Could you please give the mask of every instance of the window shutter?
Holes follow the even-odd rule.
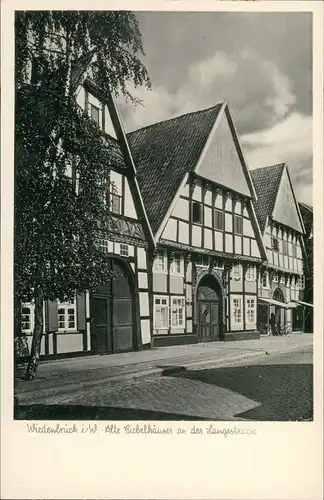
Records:
[[[85,294],[79,294],[81,295],[77,295],[76,299],[77,317],[77,327],[78,331],[85,331],[86,329],[86,305]]]
[[[58,319],[57,302],[55,301],[48,301],[50,300],[46,301],[46,323],[45,327],[47,332],[56,332],[58,329]]]

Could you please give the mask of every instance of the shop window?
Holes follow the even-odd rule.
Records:
[[[168,328],[169,324],[169,301],[168,297],[162,296],[155,296],[154,299],[154,328],[157,329],[164,329]]]

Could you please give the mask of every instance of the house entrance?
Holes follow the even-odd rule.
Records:
[[[91,331],[91,350],[100,353],[116,353],[134,350],[135,342],[133,325],[136,324],[133,306],[134,302],[133,298],[134,282],[133,277],[123,262],[117,259],[111,259],[111,270],[114,274],[114,278],[104,285],[98,288],[92,295],[90,301]]]
[[[221,318],[222,311],[221,290],[217,280],[211,275],[205,275],[200,282],[197,291],[197,313],[196,317],[197,321],[196,325],[199,342],[219,340],[221,331]]]

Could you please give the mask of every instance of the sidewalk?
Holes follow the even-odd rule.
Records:
[[[37,380],[28,382],[23,380],[16,380],[16,394],[18,398],[19,404],[31,404],[57,397],[81,388],[85,390],[105,385],[119,384],[124,382],[163,376],[187,369],[198,369],[207,365],[217,367],[257,357],[296,350],[313,345],[313,334],[292,334],[284,337],[261,337],[261,339],[239,341],[206,343],[178,346],[156,348],[152,350],[111,355],[91,356],[43,362],[40,363]]]

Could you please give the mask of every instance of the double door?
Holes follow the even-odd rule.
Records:
[[[197,304],[198,311],[197,312],[197,326],[198,338],[200,342],[209,341],[214,341],[219,339],[220,328],[219,321],[219,301],[214,300],[212,301],[199,300]]]
[[[114,278],[98,289],[92,294],[90,302],[91,334],[91,350],[100,353],[110,353],[130,351],[134,349],[135,343],[135,314],[133,310],[133,300],[131,276],[118,261],[112,260],[111,264],[111,268]]]

